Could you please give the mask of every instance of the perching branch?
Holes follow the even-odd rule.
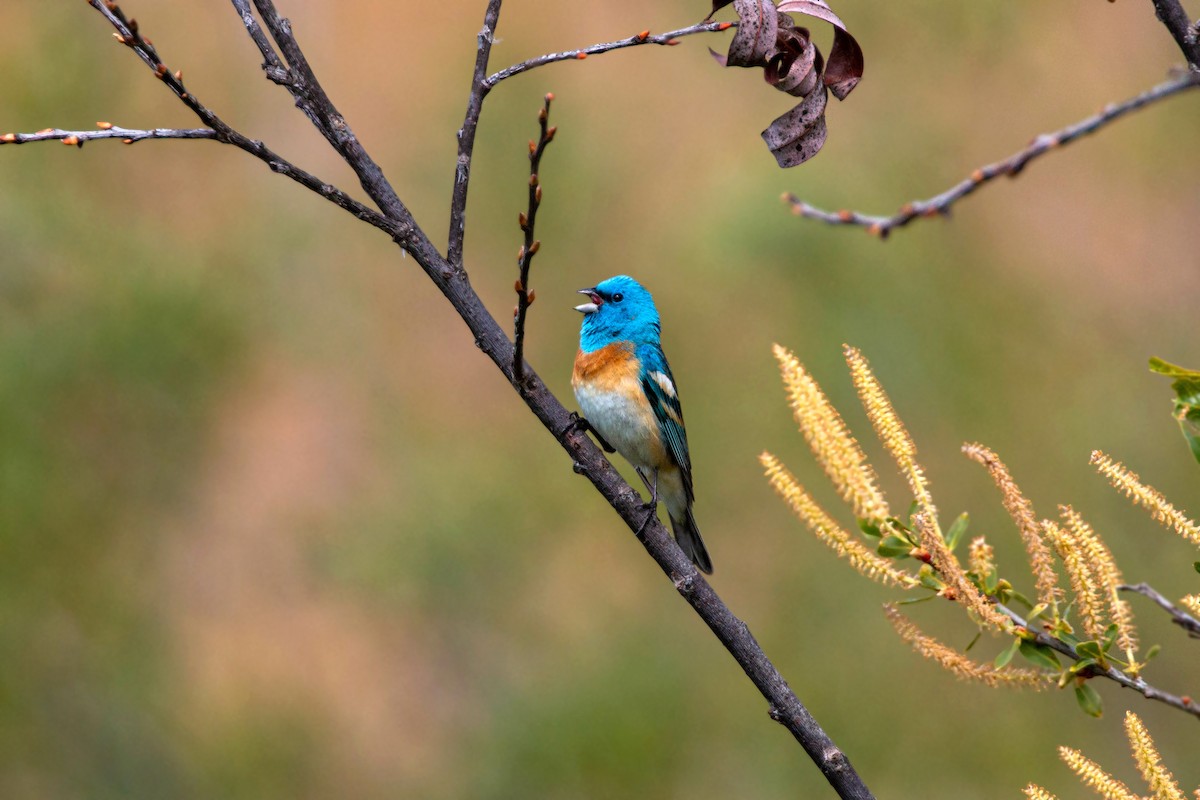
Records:
[[[633,532],[682,595],[732,655],[769,704],[769,715],[788,729],[820,769],[840,797],[850,800],[870,800],[874,798],[845,756],[803,706],[741,620],[736,617],[694,567],[656,517],[647,526],[640,495],[626,483],[532,370],[526,368],[520,380],[514,370],[514,347],[469,283],[461,262],[467,186],[475,132],[487,88],[484,79],[501,1],[489,0],[479,44],[466,118],[459,136],[459,153],[451,215],[450,245],[446,258],[437,251],[322,89],[286,19],[279,17],[271,0],[253,0],[270,42],[244,0],[231,0],[263,58],[268,79],[286,87],[304,113],[357,174],[365,191],[383,212],[376,212],[274,154],[262,144],[232,129],[185,90],[180,73],[170,73],[148,41],[138,35],[136,23],[126,19],[113,0],[87,0],[116,28],[118,40],[129,46],[213,132],[211,139],[238,147],[385,232],[418,263],[468,326],[478,347],[512,383],[517,393],[573,460],[574,471],[586,476]]]
[[[1135,585],[1123,584],[1118,587],[1121,591],[1135,592],[1149,598],[1166,611],[1172,618],[1173,623],[1184,629],[1191,638],[1200,638],[1200,621],[1170,602],[1167,598],[1143,581]]]
[[[530,176],[528,184],[528,211],[519,215],[519,223],[524,235],[524,242],[518,254],[519,276],[515,289],[519,303],[515,309],[513,370],[516,382],[523,380],[524,370],[524,354],[525,323],[529,306],[534,302],[535,294],[529,287],[529,272],[532,259],[540,247],[540,241],[534,238],[536,215],[541,203],[542,191],[539,174],[542,155],[548,145],[553,139],[556,131],[556,127],[548,127],[548,117],[553,94],[548,93],[544,98],[544,104],[538,115],[540,130],[538,142],[529,141]]]
[[[948,215],[953,204],[974,192],[982,186],[1000,177],[1017,177],[1029,162],[1051,151],[1092,133],[1126,114],[1183,91],[1200,87],[1200,73],[1188,71],[1120,103],[1110,105],[1093,115],[1053,133],[1039,135],[1025,148],[1004,159],[975,170],[964,180],[942,193],[928,199],[908,203],[892,216],[877,216],[849,210],[829,211],[814,207],[790,193],[783,195],[794,214],[834,225],[851,225],[865,227],[867,232],[886,239],[892,229],[902,227],[919,218]]]

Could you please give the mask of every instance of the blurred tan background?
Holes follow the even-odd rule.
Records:
[[[0,795],[17,798],[387,798],[827,797],[833,794],[734,664],[492,368],[426,278],[382,236],[234,150],[206,142],[93,143],[80,151],[53,143],[0,149]],[[528,358],[564,400],[579,329],[573,290],[626,271],[654,290],[689,422],[701,524],[717,567],[714,583],[880,798],[1003,798],[1033,779],[1069,798],[1084,794],[1053,751],[1069,743],[1138,785],[1118,723],[1126,706],[1139,710],[1184,785],[1200,784],[1195,721],[1104,684],[1105,719],[1085,718],[1068,693],[1011,694],[958,683],[908,650],[890,631],[879,605],[896,594],[860,579],[809,536],[767,489],[755,456],[769,447],[834,506],[788,415],[769,345],[794,348],[865,440],[870,440],[839,355],[843,341],[864,349],[915,435],[944,515],[966,510],[995,543],[1003,572],[1029,587],[1016,537],[984,472],[958,454],[961,442],[979,439],[1000,452],[1043,516],[1072,502],[1105,534],[1126,574],[1176,597],[1196,589],[1195,551],[1126,504],[1086,464],[1093,447],[1113,453],[1181,506],[1194,509],[1199,473],[1169,417],[1169,384],[1145,371],[1147,356],[1200,365],[1197,335],[1200,97],[1180,96],[1122,121],[961,203],[952,221],[922,221],[885,242],[791,217],[777,198],[787,189],[820,206],[881,212],[942,190],[977,166],[1159,81],[1180,56],[1148,3],[840,3],[836,7],[866,50],[866,78],[848,100],[829,109],[830,142],[811,164],[781,173],[757,134],[790,103],[750,71],[717,69],[705,47],[724,48],[728,34],[548,66],[501,85],[489,98],[481,125],[468,216],[467,262],[475,286],[500,320],[510,314],[529,139],[542,93],[554,91],[558,136],[545,159]],[[484,3],[281,0],[325,86],[436,243],[444,243],[455,147]],[[193,126],[194,120],[84,3],[10,4],[0,38],[0,129]],[[228,3],[129,1],[125,7],[198,97],[235,126],[357,194],[356,182],[280,89],[261,78],[258,55]],[[495,69],[540,53],[691,24],[709,10],[703,1],[508,2],[500,22]],[[1134,602],[1145,640],[1166,646],[1147,676],[1168,690],[1200,692],[1194,647],[1148,604]],[[973,635],[955,609],[927,603],[913,617],[958,647]],[[898,503],[900,482],[876,459]]]

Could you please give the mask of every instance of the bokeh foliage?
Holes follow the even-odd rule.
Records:
[[[427,281],[386,240],[241,155],[207,142],[6,147],[0,157],[0,599],[0,790],[8,797],[394,797],[824,796],[824,781],[762,709],[761,699],[485,362]],[[843,341],[863,348],[911,429],[942,503],[975,511],[973,531],[1009,526],[985,474],[963,465],[959,444],[979,439],[998,449],[1038,508],[1071,501],[1104,524],[1125,574],[1175,597],[1193,589],[1176,540],[1152,526],[1087,467],[1092,448],[1112,453],[1185,508],[1196,491],[1196,466],[1178,442],[1160,380],[1143,369],[1147,355],[1198,364],[1193,314],[1200,278],[1194,244],[1197,103],[1184,97],[1134,116],[963,202],[953,222],[921,222],[887,242],[790,218],[777,199],[785,189],[825,206],[885,210],[942,187],[1030,139],[1155,83],[1177,58],[1169,38],[1143,4],[954,5],[923,0],[908,4],[839,3],[867,55],[864,81],[836,112],[823,153],[796,171],[779,172],[757,134],[787,103],[750,73],[716,68],[701,38],[548,67],[499,87],[484,110],[468,217],[467,262],[475,286],[501,319],[510,309],[530,139],[542,94],[553,90],[558,137],[545,162],[527,358],[564,398],[578,331],[571,292],[616,272],[631,272],[655,292],[689,424],[701,524],[717,565],[716,585],[880,797],[925,797],[934,772],[940,797],[1013,797],[1026,781],[1064,786],[1053,746],[1066,741],[1106,764],[1123,763],[1119,713],[1139,699],[1104,687],[1106,719],[1087,720],[1065,695],[1010,697],[952,682],[897,641],[878,610],[888,591],[864,586],[797,527],[763,481],[755,457],[765,446],[803,463],[769,348],[777,340],[801,355],[840,407],[852,405],[839,360]],[[282,1],[328,90],[435,240],[443,238],[455,147],[482,4]],[[188,116],[83,3],[16,5],[0,37],[0,128],[189,125]],[[126,2],[127,10],[208,105],[320,175],[355,186],[281,90],[261,79],[255,50],[227,5]],[[500,24],[497,67],[542,52],[687,24],[708,12],[691,2],[510,3]],[[1137,707],[1182,783],[1195,785],[1192,721]],[[1168,623],[1139,608],[1144,639],[1188,647]],[[1183,685],[1193,662],[1165,654],[1154,665],[1163,685]],[[993,535],[999,564],[1020,562],[1019,547]]]

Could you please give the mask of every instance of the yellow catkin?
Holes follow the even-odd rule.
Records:
[[[878,485],[878,479],[857,441],[850,433],[841,416],[829,401],[815,380],[791,352],[776,343],[773,349],[796,421],[815,457],[844,501],[851,505],[857,518],[879,522],[891,516],[886,500]]]
[[[1091,527],[1069,506],[1061,506],[1060,511],[1066,525],[1081,548],[1092,574],[1099,585],[1100,594],[1107,604],[1111,621],[1117,625],[1118,636],[1117,641],[1135,674],[1138,670],[1135,658],[1137,643],[1137,637],[1130,606],[1121,597],[1118,588],[1123,582],[1122,576],[1109,549]]]
[[[980,578],[984,578],[995,570],[994,550],[982,535],[973,539],[969,547],[969,570]]]
[[[1037,785],[1030,783],[1023,790],[1026,797],[1030,800],[1058,800],[1057,796]]]
[[[1196,616],[1200,616],[1200,594],[1194,594],[1183,597],[1180,602],[1183,606],[1189,610]]]
[[[820,540],[849,562],[853,568],[865,576],[884,584],[908,588],[918,586],[919,582],[914,576],[896,567],[893,561],[880,556],[844,530],[818,505],[785,466],[772,454],[764,452],[760,456],[760,461],[765,469],[768,480],[775,491]]]
[[[1125,727],[1135,759],[1144,778],[1152,791],[1154,800],[1186,800],[1170,772],[1162,765],[1161,758],[1153,741],[1140,719],[1131,711],[1127,711],[1125,718]]]
[[[1170,528],[1196,545],[1200,545],[1200,527],[1166,500],[1164,496],[1153,488],[1142,483],[1137,475],[1099,450],[1092,452],[1090,461],[1110,482],[1113,486],[1130,498],[1136,505],[1140,505],[1147,509],[1155,520]]]
[[[1047,538],[1055,547],[1063,563],[1074,593],[1074,604],[1085,632],[1090,638],[1097,639],[1103,635],[1104,626],[1104,604],[1098,581],[1093,574],[1080,544],[1075,541],[1072,531],[1045,519],[1042,524]]]
[[[999,669],[992,665],[975,662],[941,642],[921,632],[913,622],[905,616],[892,604],[884,604],[885,613],[898,634],[920,654],[936,662],[960,679],[977,682],[994,687],[1025,687],[1041,689],[1048,687],[1050,679],[1048,675],[1034,670],[1007,667]]]
[[[1073,748],[1058,747],[1060,757],[1082,782],[1094,790],[1106,800],[1142,800],[1123,783],[1106,772],[1097,764]]]
[[[919,507],[937,527],[937,516],[923,471],[916,459],[916,445],[896,413],[886,393],[872,372],[866,359],[858,349],[844,344],[844,353],[855,386],[868,417],[881,442],[895,460],[908,483]]]
[[[1057,601],[1063,599],[1063,590],[1059,585],[1052,554],[1045,541],[1031,504],[1022,493],[1003,463],[994,452],[980,444],[965,444],[962,449],[967,456],[986,467],[1002,495],[1003,503],[1019,530],[1034,577],[1039,601],[1051,607],[1057,608]]]
[[[954,599],[974,613],[977,618],[995,631],[1009,631],[1013,624],[1010,619],[995,608],[967,576],[957,558],[948,548],[940,534],[933,526],[923,512],[915,515],[914,520],[921,546],[929,553],[932,565],[942,578],[954,591]]]

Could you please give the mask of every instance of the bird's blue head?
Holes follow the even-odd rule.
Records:
[[[578,291],[589,297],[589,302],[575,307],[585,316],[581,328],[580,347],[585,352],[592,352],[615,342],[626,341],[636,344],[659,344],[661,323],[651,294],[631,277],[619,275],[608,279],[591,288]]]

